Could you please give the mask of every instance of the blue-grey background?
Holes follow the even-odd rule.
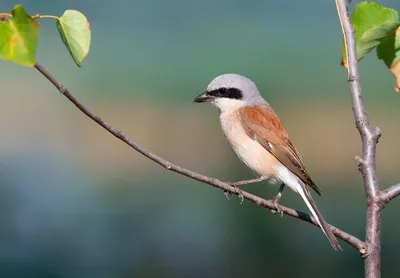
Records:
[[[365,202],[361,177],[354,162],[361,149],[359,136],[353,122],[346,72],[340,65],[341,34],[334,1],[206,0],[202,1],[124,0],[107,1],[81,0],[56,1],[52,0],[20,1],[0,0],[0,12],[9,12],[16,3],[22,3],[29,13],[60,15],[67,9],[79,9],[90,20],[92,31],[91,52],[80,69],[76,67],[60,40],[53,19],[42,19],[38,60],[91,109],[142,145],[171,161],[201,173],[229,181],[252,178],[251,174],[233,155],[220,130],[217,110],[209,105],[196,105],[191,102],[215,76],[228,72],[240,73],[253,79],[284,122],[313,178],[323,191],[323,197],[315,196],[319,208],[329,222],[361,238],[364,236]],[[0,107],[0,277],[9,277],[244,277],[362,277],[363,263],[357,252],[343,242],[344,252],[334,252],[320,230],[286,216],[279,217],[246,201],[241,205],[235,196],[228,202],[221,191],[170,172],[149,161],[110,135],[82,114],[33,69],[0,60],[1,103]],[[360,63],[361,81],[371,122],[382,129],[383,135],[378,147],[377,161],[380,185],[386,187],[399,181],[399,117],[400,95],[394,91],[394,79],[383,63],[377,60],[374,52]],[[383,277],[397,277],[400,200],[396,200],[386,208],[383,216],[382,265]],[[248,185],[245,189],[269,199],[275,196],[278,188],[264,184]],[[299,197],[287,189],[281,204],[303,210],[307,210]],[[378,1],[400,11],[400,3],[394,0]]]

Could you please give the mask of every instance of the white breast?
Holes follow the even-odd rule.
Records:
[[[220,114],[220,120],[222,129],[229,143],[236,154],[249,168],[261,176],[275,178],[277,173],[274,170],[279,163],[273,155],[272,155],[256,141],[249,137],[243,128],[236,112],[227,111]]]

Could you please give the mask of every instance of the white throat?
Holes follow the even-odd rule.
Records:
[[[220,111],[222,113],[230,111],[238,110],[237,109],[242,107],[243,105],[243,101],[241,100],[225,98],[219,98],[215,100],[214,99],[213,103]]]

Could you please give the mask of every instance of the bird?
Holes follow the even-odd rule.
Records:
[[[219,118],[222,130],[232,149],[239,159],[259,177],[249,182],[267,180],[271,183],[281,183],[278,194],[274,199],[274,203],[277,209],[285,185],[301,196],[333,248],[337,250],[342,250],[338,241],[327,223],[324,219],[311,195],[309,188],[313,189],[319,196],[322,192],[310,177],[298,151],[292,142],[278,115],[274,111],[270,105],[261,95],[256,85],[250,78],[237,74],[229,73],[217,76],[210,82],[205,91],[194,99],[194,103],[204,103],[209,102],[218,108],[220,114]]]

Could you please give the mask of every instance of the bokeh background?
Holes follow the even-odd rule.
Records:
[[[354,162],[354,156],[360,154],[360,139],[353,122],[346,72],[339,64],[341,35],[334,1],[205,0],[201,1],[127,0],[104,1],[86,0],[19,0],[0,0],[0,11],[6,12],[19,2],[31,13],[61,15],[65,9],[79,9],[89,18],[93,32],[91,50],[81,69],[77,68],[62,44],[52,20],[42,20],[38,60],[91,109],[145,147],[173,162],[204,174],[230,181],[255,177],[233,155],[219,127],[217,110],[210,105],[196,105],[191,102],[216,75],[229,72],[241,73],[254,80],[263,94],[283,120],[313,177],[324,193],[323,197],[314,196],[327,221],[359,237],[364,238],[365,202],[361,177]],[[363,277],[363,263],[356,251],[343,243],[344,252],[334,252],[319,229],[285,216],[279,217],[246,201],[241,205],[235,196],[228,202],[220,190],[167,171],[130,149],[83,115],[35,70],[0,60],[1,101],[0,106],[0,277],[116,277],[287,277]],[[399,117],[400,95],[394,91],[394,78],[373,53],[360,63],[362,85],[371,122],[382,129],[383,135],[378,147],[377,164],[381,186],[386,187],[399,181]],[[400,200],[394,200],[383,214],[382,265],[383,277],[397,277]],[[246,190],[268,198],[275,196],[278,187],[259,184],[246,186]],[[281,204],[307,211],[299,196],[287,189]],[[400,11],[400,3],[395,0],[380,0],[382,4]]]

